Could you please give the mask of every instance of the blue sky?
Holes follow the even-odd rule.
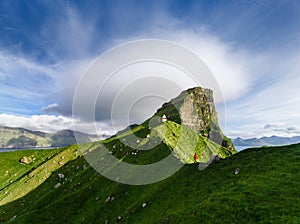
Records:
[[[225,133],[232,137],[255,137],[275,135],[286,136],[300,135],[300,100],[297,94],[300,83],[300,1],[288,1],[31,1],[0,1],[0,125],[19,126],[36,130],[51,131],[72,127],[72,101],[75,87],[82,74],[95,57],[114,46],[135,40],[153,38],[173,41],[187,47],[199,56],[207,65],[215,76],[222,91],[226,107],[225,123],[222,125]],[[99,129],[104,132],[112,131],[105,119],[98,118]],[[74,121],[82,124],[82,131],[89,131],[84,129],[86,120]]]

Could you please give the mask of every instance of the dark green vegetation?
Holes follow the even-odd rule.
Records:
[[[212,164],[203,171],[199,171],[197,164],[186,165],[174,175],[163,181],[153,184],[141,186],[124,185],[108,180],[91,168],[81,156],[68,162],[57,170],[42,184],[23,197],[0,207],[1,221],[11,221],[11,223],[103,223],[107,220],[111,223],[115,223],[119,216],[122,217],[120,223],[257,223],[300,223],[300,195],[299,191],[300,177],[299,173],[300,145],[290,145],[292,146],[249,149]],[[13,153],[7,153],[10,159],[6,161],[0,172],[4,173],[7,166],[18,166],[16,161],[21,156]],[[21,151],[28,156],[36,152],[36,166],[41,157],[46,157],[45,151]],[[60,173],[64,174],[66,178],[60,179],[56,176]],[[241,169],[237,175],[233,174],[236,168]],[[59,152],[51,151],[46,151],[51,155]],[[61,187],[53,188],[57,183],[61,183]],[[108,198],[113,196],[113,200],[105,202]],[[28,173],[26,168],[19,173]],[[62,152],[67,153],[69,148],[65,148]],[[143,203],[147,204],[145,208],[142,207]],[[12,185],[17,184],[16,180]],[[4,191],[0,191],[1,196]]]

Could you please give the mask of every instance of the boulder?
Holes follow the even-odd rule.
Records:
[[[106,197],[105,203],[111,202],[111,201],[115,200],[115,197],[113,195],[109,196],[107,199]]]
[[[59,179],[61,179],[65,178],[64,174],[59,173],[58,176]]]
[[[237,167],[234,172],[235,175],[237,175],[240,171],[239,167],[238,169]]]
[[[57,183],[54,187],[55,188],[57,188],[61,186],[61,183]]]
[[[33,160],[31,157],[23,157],[19,159],[19,162],[22,164],[26,164],[24,165],[29,164],[34,161]]]

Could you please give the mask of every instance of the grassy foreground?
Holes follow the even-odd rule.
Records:
[[[76,154],[75,146],[61,150],[35,151],[1,154],[1,162],[0,171],[1,175],[0,222],[7,223],[116,223],[300,223],[300,169],[299,165],[300,157],[300,145],[290,145],[292,146],[248,149],[211,165],[203,171],[199,171],[197,164],[186,165],[169,178],[155,184],[136,186],[120,184],[103,177],[87,164],[83,157]],[[19,199],[14,192],[23,188],[27,183],[18,184],[22,178],[28,177],[29,171],[41,168],[45,162],[41,158],[47,158],[46,162],[56,165],[44,182],[34,186],[29,193]],[[30,165],[17,165],[20,155],[17,153],[23,153],[27,155],[35,154],[36,162]],[[12,168],[8,173],[17,174],[9,185],[7,176],[3,176],[8,166]],[[7,193],[15,196],[10,203],[5,203]],[[164,145],[157,148],[166,154],[168,146]],[[61,165],[57,166],[57,161],[62,158],[69,158]],[[38,174],[31,177],[31,181],[35,183],[40,178]],[[61,179],[57,178],[59,173],[64,174],[65,178]],[[239,174],[233,174],[236,168],[240,169]],[[141,160],[147,161],[147,157],[141,155]],[[62,184],[58,188],[53,187],[58,183]],[[64,157],[59,153],[65,153]],[[127,157],[129,161],[134,160]],[[108,201],[109,197],[114,199]]]

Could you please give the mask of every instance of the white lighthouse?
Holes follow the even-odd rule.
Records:
[[[167,118],[165,114],[162,116],[162,122],[166,122],[167,120]]]

